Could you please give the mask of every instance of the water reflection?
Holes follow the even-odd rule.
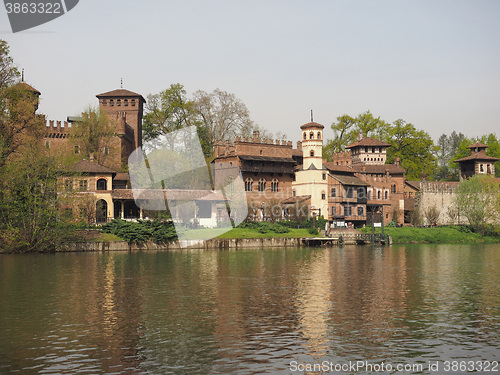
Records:
[[[325,360],[340,362],[356,360],[426,363],[430,360],[498,360],[500,334],[500,247],[496,245],[415,245],[384,248],[354,247],[327,249],[279,249],[201,252],[112,253],[0,256],[0,373],[115,373],[120,374],[207,373],[290,373],[290,362],[316,363]]]

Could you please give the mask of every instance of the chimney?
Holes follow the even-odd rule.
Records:
[[[254,142],[259,140],[260,133],[257,129],[257,131],[253,131],[253,140]]]
[[[92,153],[90,153],[89,158],[90,162],[94,162],[94,154]]]
[[[395,165],[399,166],[400,164],[400,159],[398,156],[395,160]]]

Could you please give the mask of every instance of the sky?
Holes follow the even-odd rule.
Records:
[[[300,140],[300,126],[310,121],[312,109],[315,121],[326,126],[325,138],[332,138],[331,124],[342,114],[354,116],[367,111],[388,122],[402,119],[429,133],[435,141],[442,133],[461,132],[470,137],[493,132],[500,136],[500,2],[495,0],[407,0],[403,1],[373,0],[237,0],[141,0],[80,0],[77,6],[66,14],[50,22],[29,30],[13,34],[4,8],[0,5],[0,38],[7,41],[16,65],[25,71],[25,81],[42,92],[39,112],[54,120],[65,120],[68,115],[78,115],[89,105],[98,105],[95,95],[119,88],[122,78],[124,88],[144,95],[156,94],[175,83],[183,84],[189,95],[198,90],[210,92],[217,88],[234,94],[245,103],[254,122],[273,133],[282,132],[292,141]]]

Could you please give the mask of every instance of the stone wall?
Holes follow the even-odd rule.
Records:
[[[463,217],[456,217],[453,221],[449,214],[449,210],[453,209],[453,204],[455,195],[455,191],[459,183],[460,182],[449,182],[441,181],[437,182],[427,181],[420,181],[420,191],[416,198],[415,209],[419,210],[425,223],[426,222],[425,215],[426,210],[434,206],[441,212],[437,224],[439,225],[462,224],[466,224],[467,220]]]

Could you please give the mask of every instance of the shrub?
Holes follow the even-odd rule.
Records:
[[[309,227],[308,232],[313,235],[318,235],[319,233],[318,229],[316,228],[310,228]]]

